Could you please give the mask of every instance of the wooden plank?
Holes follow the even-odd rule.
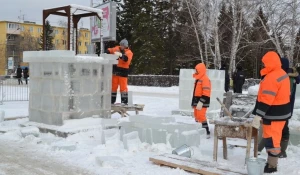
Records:
[[[223,157],[226,161],[227,159],[227,144],[226,137],[223,137]]]
[[[153,156],[155,157],[150,157],[149,160],[156,164],[168,166],[174,168],[178,168],[194,173],[206,175],[222,175],[228,174],[229,171],[232,175],[234,174],[238,174],[247,175],[243,172],[241,172],[230,170],[229,168],[221,167],[216,163],[212,163],[212,162],[198,160],[171,154],[162,154],[164,155]]]
[[[258,130],[255,128],[253,128],[253,133],[254,131],[253,135],[254,139],[254,157],[257,157],[258,155]]]
[[[161,156],[157,156],[155,157],[151,157],[148,159],[156,164],[163,165],[175,168],[179,168],[187,171],[199,174],[208,175],[220,175],[220,173],[211,172],[206,170],[200,169],[200,167],[204,167],[202,164],[202,166],[198,164],[198,168],[189,166],[188,165],[184,165],[184,162],[183,160],[182,162],[183,164],[180,163],[181,161],[174,161],[172,158],[166,159],[168,157]]]
[[[247,143],[246,154],[246,158],[247,160],[250,156],[251,143],[252,135],[252,127],[248,127],[247,134]]]
[[[21,119],[28,118],[28,116],[20,116],[16,117],[4,118],[4,121],[7,121]]]
[[[233,117],[230,112],[226,107],[220,100],[218,97],[216,98],[219,103],[220,103],[224,110],[231,119],[233,119]]]
[[[213,160],[216,161],[217,161],[218,147],[218,140],[217,129],[215,126],[214,133],[214,145],[213,156]]]

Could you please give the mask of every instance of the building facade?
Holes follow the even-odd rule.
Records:
[[[40,44],[41,40],[41,36],[43,28],[43,26],[34,22],[27,21],[21,22],[4,21],[0,21],[0,75],[8,75],[12,73],[17,65],[25,66],[28,64],[23,62],[23,51],[28,51],[41,50]],[[67,50],[67,27],[58,27],[52,25],[53,29],[52,35],[54,36],[53,43],[55,50]],[[87,54],[88,50],[88,46],[91,42],[90,35],[90,29],[80,28],[78,31],[78,54]],[[13,65],[7,64],[12,62],[7,60],[13,60]]]

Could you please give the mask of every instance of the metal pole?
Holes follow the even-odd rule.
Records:
[[[104,52],[104,45],[103,36],[101,30],[102,32],[101,28],[102,30],[102,19],[99,21],[101,21],[100,24],[100,42],[101,48],[100,53],[103,54]]]
[[[14,49],[13,51],[13,63],[14,61]],[[19,63],[18,62],[18,64],[19,64]]]

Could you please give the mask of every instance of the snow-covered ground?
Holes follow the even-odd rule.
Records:
[[[101,131],[95,130],[75,134],[66,138],[60,138],[50,134],[40,134],[39,137],[29,136],[22,138],[20,131],[20,124],[27,122],[29,119],[23,119],[7,121],[0,123],[0,175],[23,174],[27,175],[36,174],[90,174],[113,175],[126,174],[130,175],[153,174],[177,175],[191,174],[182,170],[158,166],[149,161],[149,157],[165,153],[171,153],[174,148],[164,144],[156,144],[150,145],[146,143],[142,143],[139,148],[131,151],[124,150],[122,142],[118,141],[101,144]],[[133,91],[133,102],[139,104],[145,104],[144,111],[140,114],[159,116],[170,116],[172,110],[178,109],[178,87],[161,88],[159,87],[144,87],[130,86],[129,90]],[[246,168],[244,164],[246,149],[237,147],[233,148],[228,148],[228,160],[223,160],[222,145],[219,143],[218,156],[218,163],[224,167],[238,172],[247,173]],[[279,159],[279,166],[277,175],[293,175],[300,174],[300,169],[298,161],[300,156],[300,149],[299,145],[295,145],[288,148],[288,159]],[[4,105],[0,105],[0,110],[4,110],[7,118],[23,116],[28,116],[28,101],[26,102],[5,102]],[[209,139],[201,138],[201,145],[198,147],[193,147],[194,153],[193,158],[209,161],[213,160],[213,137]],[[296,101],[294,118],[291,122],[294,128],[300,127],[300,122],[295,120],[300,118],[300,101]],[[66,145],[75,145],[76,149],[73,151],[55,150],[52,146],[57,144]],[[246,141],[238,139],[229,139],[228,144],[241,145],[246,145]],[[186,116],[175,116],[177,121],[194,122],[193,118]],[[98,157],[108,156],[104,162],[99,161]],[[1,133],[1,129],[12,130],[6,133]],[[267,158],[266,153],[262,153],[261,158]],[[112,118],[119,118],[119,114],[114,114]],[[209,125],[211,130],[213,136],[213,125]],[[133,111],[128,113],[134,115]],[[120,95],[118,99],[120,102]]]

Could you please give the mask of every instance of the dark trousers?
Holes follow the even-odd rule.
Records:
[[[23,84],[23,82],[21,78],[18,78],[18,84],[20,84],[18,85]]]

